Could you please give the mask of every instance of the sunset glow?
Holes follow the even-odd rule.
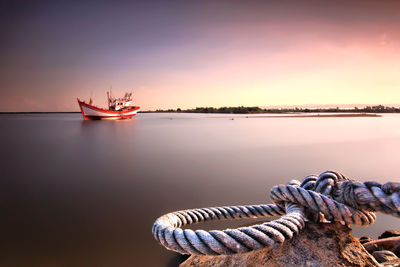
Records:
[[[392,1],[378,2],[360,1],[327,3],[312,2],[308,5],[290,1],[275,5],[258,1],[251,2],[233,1],[211,1],[155,2],[151,4],[124,2],[104,2],[94,5],[89,4],[44,2],[24,5],[10,1],[2,5],[0,29],[6,41],[1,43],[0,111],[79,111],[75,98],[88,99],[92,95],[97,105],[106,106],[105,92],[112,86],[114,94],[121,94],[132,89],[135,103],[145,110],[187,108],[206,106],[248,106],[330,104],[395,104],[400,102],[400,18],[398,14],[400,2]]]

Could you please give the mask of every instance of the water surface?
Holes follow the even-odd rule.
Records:
[[[268,190],[274,185],[328,170],[337,170],[349,176],[363,181],[374,180],[379,182],[400,181],[400,167],[398,153],[400,146],[400,114],[386,114],[382,117],[335,118],[255,118],[242,115],[186,114],[140,114],[132,120],[120,121],[83,121],[80,114],[0,115],[0,155],[1,163],[0,205],[2,212],[0,225],[1,247],[0,265],[43,266],[172,266],[177,264],[176,254],[168,251],[157,244],[151,234],[152,223],[159,216],[167,212],[182,209],[222,205],[269,203]],[[357,236],[366,234],[376,238],[384,230],[398,227],[398,219],[380,214],[375,224],[366,228],[354,228]],[[246,224],[247,220],[236,223],[204,225],[207,229]]]

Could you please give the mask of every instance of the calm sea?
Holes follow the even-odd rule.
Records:
[[[400,181],[400,114],[389,114],[379,117],[337,118],[259,118],[255,116],[199,114],[140,114],[132,120],[120,121],[83,121],[80,114],[50,114],[46,115],[0,115],[0,174],[0,266],[176,266],[181,258],[157,244],[151,233],[152,222],[159,216],[167,212],[182,209],[223,205],[268,203],[269,189],[274,185],[328,170],[336,170],[361,181],[374,180],[379,182]],[[355,235],[376,237],[386,229],[399,228],[399,222],[396,218],[380,214],[375,224],[366,228],[354,228]],[[248,224],[244,220],[237,223],[199,225],[207,229]]]

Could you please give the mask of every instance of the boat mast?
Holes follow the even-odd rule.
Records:
[[[112,96],[112,86],[110,86],[110,90],[109,92],[107,91],[108,104],[108,108],[111,109],[112,98],[111,100]]]
[[[93,103],[93,98],[92,100],[93,92],[91,89],[89,104],[92,105]]]
[[[108,90],[107,92],[107,96],[108,104],[108,108],[110,108],[110,94]]]

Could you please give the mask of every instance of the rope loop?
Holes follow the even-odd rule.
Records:
[[[383,185],[376,182],[358,182],[334,171],[327,171],[317,175],[310,175],[304,178],[302,182],[295,180],[290,181],[287,185],[276,185],[270,191],[270,196],[274,204],[214,207],[184,210],[169,213],[158,218],[153,225],[152,231],[155,239],[168,249],[184,254],[213,255],[243,253],[268,247],[272,249],[279,248],[284,241],[290,239],[303,229],[307,220],[311,220],[319,222],[328,222],[337,221],[343,224],[354,224],[360,226],[366,226],[375,222],[376,216],[374,212],[377,211],[395,216],[400,218],[400,183],[389,182]],[[230,220],[244,218],[272,217],[273,216],[283,216],[280,218],[272,221],[246,227],[241,227],[236,229],[214,230],[210,231],[182,229],[182,226],[214,220]]]

